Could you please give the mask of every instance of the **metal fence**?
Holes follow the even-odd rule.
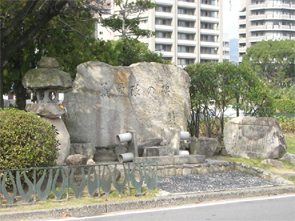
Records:
[[[73,193],[75,198],[80,198],[87,188],[89,197],[96,195],[100,197],[102,192],[107,196],[110,194],[112,185],[120,195],[125,190],[129,191],[128,195],[131,195],[131,188],[136,189],[136,195],[142,195],[142,188],[144,184],[151,193],[157,186],[157,172],[158,166],[156,162],[146,162],[144,163],[127,163],[101,164],[81,166],[65,166],[42,168],[16,169],[4,170],[0,170],[0,206],[13,205],[29,204],[47,200],[50,193],[54,195],[56,201],[65,200],[69,200],[69,192]],[[118,174],[121,174],[120,179],[118,179]]]

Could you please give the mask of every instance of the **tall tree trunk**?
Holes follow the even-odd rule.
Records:
[[[16,97],[16,102],[17,108],[21,110],[25,110],[26,104],[26,90],[23,86],[21,80],[18,80],[14,81],[14,90]]]
[[[2,70],[0,70],[0,108],[3,108],[4,107],[4,103],[3,94],[4,96],[3,91],[3,79]]]
[[[237,107],[236,112],[236,117],[239,117],[239,107]],[[236,103],[239,104],[239,96],[237,96],[236,99]]]

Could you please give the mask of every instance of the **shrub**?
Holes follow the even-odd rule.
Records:
[[[294,100],[286,99],[276,99],[275,101],[275,105],[277,110],[282,113],[295,113],[295,102]]]
[[[295,133],[295,118],[288,118],[284,116],[279,116],[281,117],[273,117],[277,119],[281,129],[283,133]]]
[[[34,113],[17,110],[17,109],[10,108],[8,109],[0,109],[0,140],[1,144],[0,149],[0,169],[32,168],[33,167],[50,167],[56,165],[57,153],[59,143],[56,139],[57,132],[50,123],[39,117]]]

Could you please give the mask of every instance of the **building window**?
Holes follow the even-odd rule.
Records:
[[[188,9],[182,8],[178,8],[178,14],[195,15],[194,14],[194,9]]]
[[[185,40],[194,40],[194,34],[190,34],[178,33],[178,39]]]
[[[155,50],[158,51],[165,51],[170,52],[171,50],[171,45],[166,45],[156,44],[155,46]]]
[[[216,24],[208,23],[201,23],[201,29],[207,29],[216,30],[217,25]]]
[[[216,12],[209,11],[203,10],[201,12],[201,16],[208,17],[210,17],[217,18],[218,16],[217,17],[218,13]]]
[[[156,12],[171,12],[171,7],[163,6],[156,6],[156,10],[155,8]]]
[[[186,21],[178,20],[178,26],[183,27],[194,27],[194,22],[190,22]]]
[[[217,48],[213,48],[201,47],[201,54],[217,54]]]
[[[171,38],[171,32],[156,32],[155,36],[157,37],[155,38]]]
[[[187,53],[194,53],[194,47],[182,46],[178,46],[178,52]]]
[[[156,23],[155,21],[156,25],[171,25],[171,20],[160,19],[156,19]]]
[[[195,60],[193,59],[178,59],[177,62],[178,65],[185,65],[194,64]]]
[[[212,42],[217,42],[218,37],[217,36],[207,35],[201,35],[201,41]]]

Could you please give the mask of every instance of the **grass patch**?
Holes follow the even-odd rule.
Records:
[[[0,207],[0,213],[7,212],[13,212],[26,211],[46,209],[51,209],[64,207],[68,207],[82,205],[87,205],[101,203],[107,203],[124,201],[128,201],[142,199],[154,198],[159,191],[156,187],[151,193],[148,189],[142,188],[142,195],[136,197],[136,190],[131,186],[129,194],[129,190],[125,189],[121,195],[117,192],[112,185],[110,193],[108,196],[101,190],[101,194],[99,197],[97,192],[93,197],[89,197],[87,190],[87,188],[85,188],[81,195],[81,198],[77,199],[75,198],[72,190],[70,188],[69,194],[69,198],[68,202],[64,197],[61,201],[55,201],[55,197],[51,191],[48,198],[46,201],[38,201],[34,204],[26,205],[15,204],[11,206],[7,204],[7,207]]]
[[[287,143],[287,152],[294,154],[295,154],[295,134],[288,134],[284,135],[286,143]]]

